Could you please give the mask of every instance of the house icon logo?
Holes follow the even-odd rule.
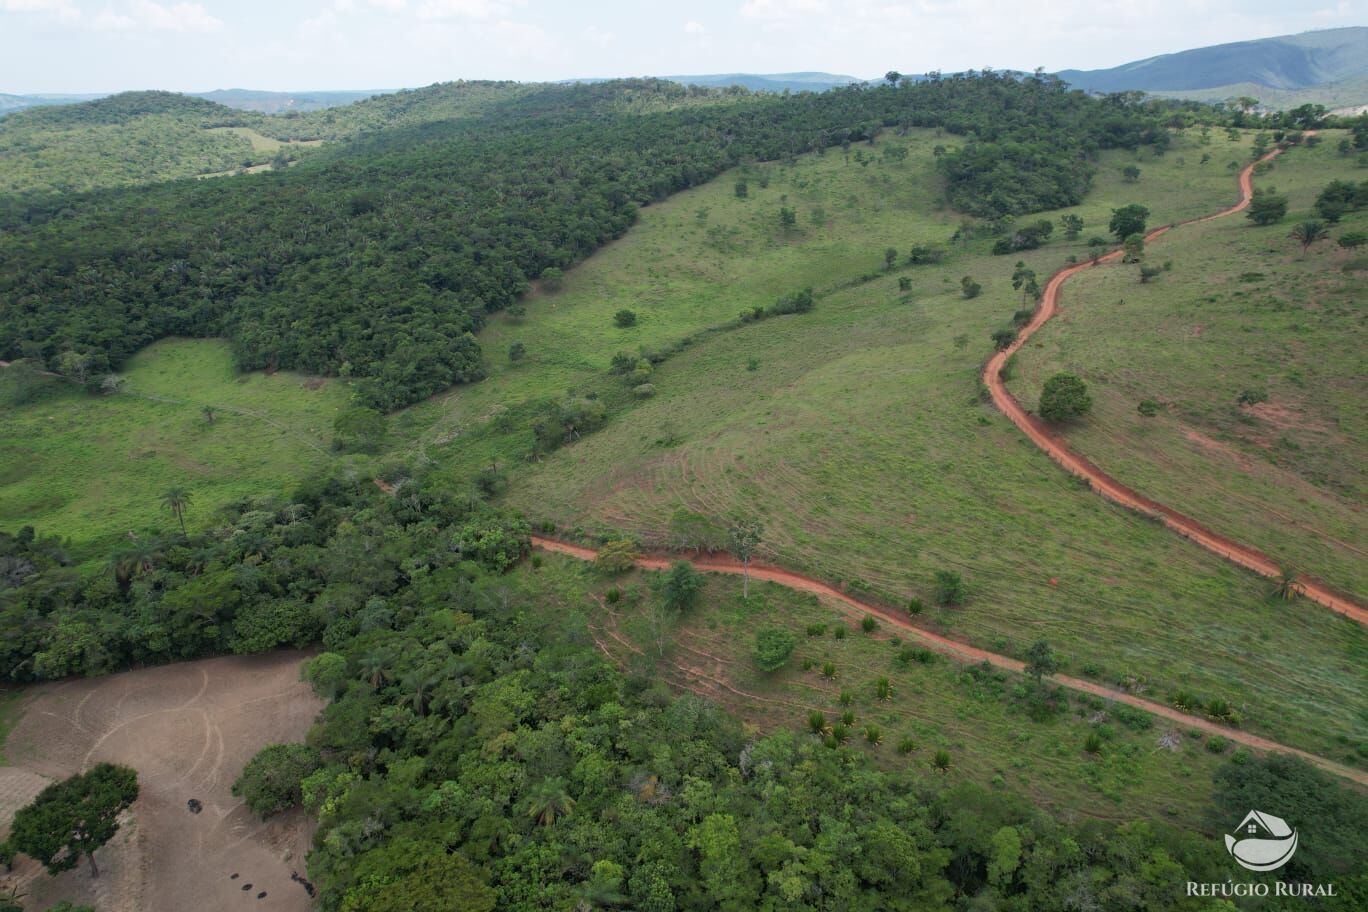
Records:
[[[1247,869],[1257,871],[1271,871],[1281,867],[1291,859],[1298,846],[1298,833],[1281,818],[1252,809],[1240,824],[1235,834],[1225,836],[1225,844],[1229,853],[1241,865]]]

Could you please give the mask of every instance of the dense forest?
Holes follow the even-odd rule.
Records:
[[[78,196],[0,199],[0,359],[31,358],[96,381],[144,345],[166,335],[229,337],[241,369],[280,368],[356,377],[360,403],[387,411],[482,375],[481,351],[474,335],[488,313],[513,303],[546,268],[565,268],[626,231],[638,209],[748,160],[776,160],[847,143],[874,142],[879,130],[935,126],[960,142],[942,157],[950,203],[984,218],[1072,205],[1087,191],[1097,150],[1166,142],[1166,127],[1199,117],[1198,108],[1073,93],[1051,77],[973,73],[906,84],[784,96],[707,91],[647,80],[511,89],[505,84],[462,84],[479,98],[479,116],[456,116],[367,132],[316,154],[294,169],[233,181],[181,182]],[[363,103],[422,107],[420,91]]]
[[[205,535],[148,537],[111,556],[108,572],[83,574],[67,565],[59,543],[27,529],[0,538],[0,663],[10,679],[50,678],[229,651],[253,653],[283,644],[321,643],[324,650],[305,665],[305,676],[329,705],[303,745],[269,747],[247,766],[235,790],[263,816],[302,803],[321,821],[308,867],[322,909],[349,912],[630,908],[641,910],[929,910],[1231,909],[1235,906],[1187,894],[1186,881],[1226,883],[1232,867],[1218,838],[1254,807],[1271,806],[1301,822],[1302,850],[1273,877],[1291,883],[1335,883],[1336,897],[1317,900],[1319,909],[1358,909],[1368,900],[1368,847],[1361,824],[1368,800],[1296,760],[1236,753],[1218,774],[1206,835],[1156,823],[1060,819],[1010,793],[957,783],[914,757],[890,771],[860,749],[790,730],[756,737],[710,702],[672,695],[663,682],[619,672],[594,646],[574,608],[554,605],[540,581],[546,574],[595,571],[555,569],[529,557],[526,525],[421,477],[401,480],[397,496],[385,495],[365,477],[340,471],[302,483],[287,502],[236,503]],[[689,612],[694,587],[658,585],[647,595]]]

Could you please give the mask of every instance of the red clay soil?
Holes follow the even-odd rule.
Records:
[[[958,661],[974,664],[982,662],[1017,673],[1022,673],[1025,665],[1021,661],[950,639],[912,624],[906,616],[882,606],[864,602],[815,579],[779,568],[752,563],[749,568],[751,578],[777,583],[786,587],[824,597],[858,613],[874,615],[890,625],[912,635],[938,652]],[[1064,675],[1055,675],[1054,680],[1064,687],[1133,706],[1188,728],[1220,735],[1230,740],[1261,751],[1293,754],[1337,776],[1368,786],[1368,773],[1201,717],[1189,715],[1169,706],[1109,688],[1087,680]],[[547,551],[568,555],[585,561],[593,561],[598,555],[593,549],[534,534],[531,538],[534,545]],[[690,559],[694,567],[701,571],[739,575],[744,572],[743,564],[726,555],[707,555]],[[677,557],[645,554],[635,561],[637,567],[647,570],[666,570]]]
[[[1109,475],[1071,448],[1039,419],[1028,413],[1008,391],[1000,373],[1008,360],[1057,312],[1061,289],[1069,278],[1092,267],[1089,261],[1067,267],[1054,274],[1045,287],[1039,308],[1011,346],[997,353],[987,362],[982,379],[990,391],[994,404],[1041,449],[1069,473],[1087,480],[1095,491],[1119,504],[1159,519],[1170,529],[1234,563],[1267,577],[1279,578],[1283,571],[1277,562],[1257,548],[1237,542],[1207,528],[1194,519],[1140,494]],[[1294,588],[1305,597],[1368,627],[1368,610],[1351,597],[1334,591],[1324,583],[1306,575],[1298,575]],[[1188,222],[1207,221],[1232,215],[1248,208],[1252,195],[1252,177],[1256,161],[1243,169],[1239,176],[1240,200],[1229,208]],[[1176,226],[1164,226],[1151,231],[1146,237],[1147,244]],[[1100,258],[1098,262],[1111,262],[1122,257],[1122,250],[1116,250]],[[1264,161],[1277,155],[1282,150],[1273,150],[1258,161]]]

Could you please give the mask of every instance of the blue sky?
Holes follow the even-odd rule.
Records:
[[[0,0],[0,92],[102,92],[144,88],[196,91],[232,87],[284,90],[411,87],[460,78],[551,79],[623,75],[822,70],[869,78],[893,68],[905,72],[975,68],[1091,68],[1208,44],[1348,25],[1368,25],[1368,0],[887,0],[700,0],[686,4],[617,0],[565,2],[546,0]]]

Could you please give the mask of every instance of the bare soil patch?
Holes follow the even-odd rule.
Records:
[[[263,823],[230,793],[231,786],[247,761],[265,744],[302,740],[321,704],[298,674],[306,653],[291,651],[258,656],[224,657],[105,676],[32,687],[4,749],[14,766],[0,770],[0,835],[7,833],[12,814],[52,779],[63,778],[104,760],[136,768],[142,791],[115,839],[97,853],[102,876],[92,880],[87,864],[52,878],[34,861],[22,856],[0,887],[18,887],[29,908],[43,909],[63,899],[94,905],[102,912],[183,912],[187,910],[308,910],[312,905],[302,885],[291,881],[291,871],[302,871],[313,824],[298,810]],[[200,813],[192,813],[187,804],[192,798],[202,804]]]

